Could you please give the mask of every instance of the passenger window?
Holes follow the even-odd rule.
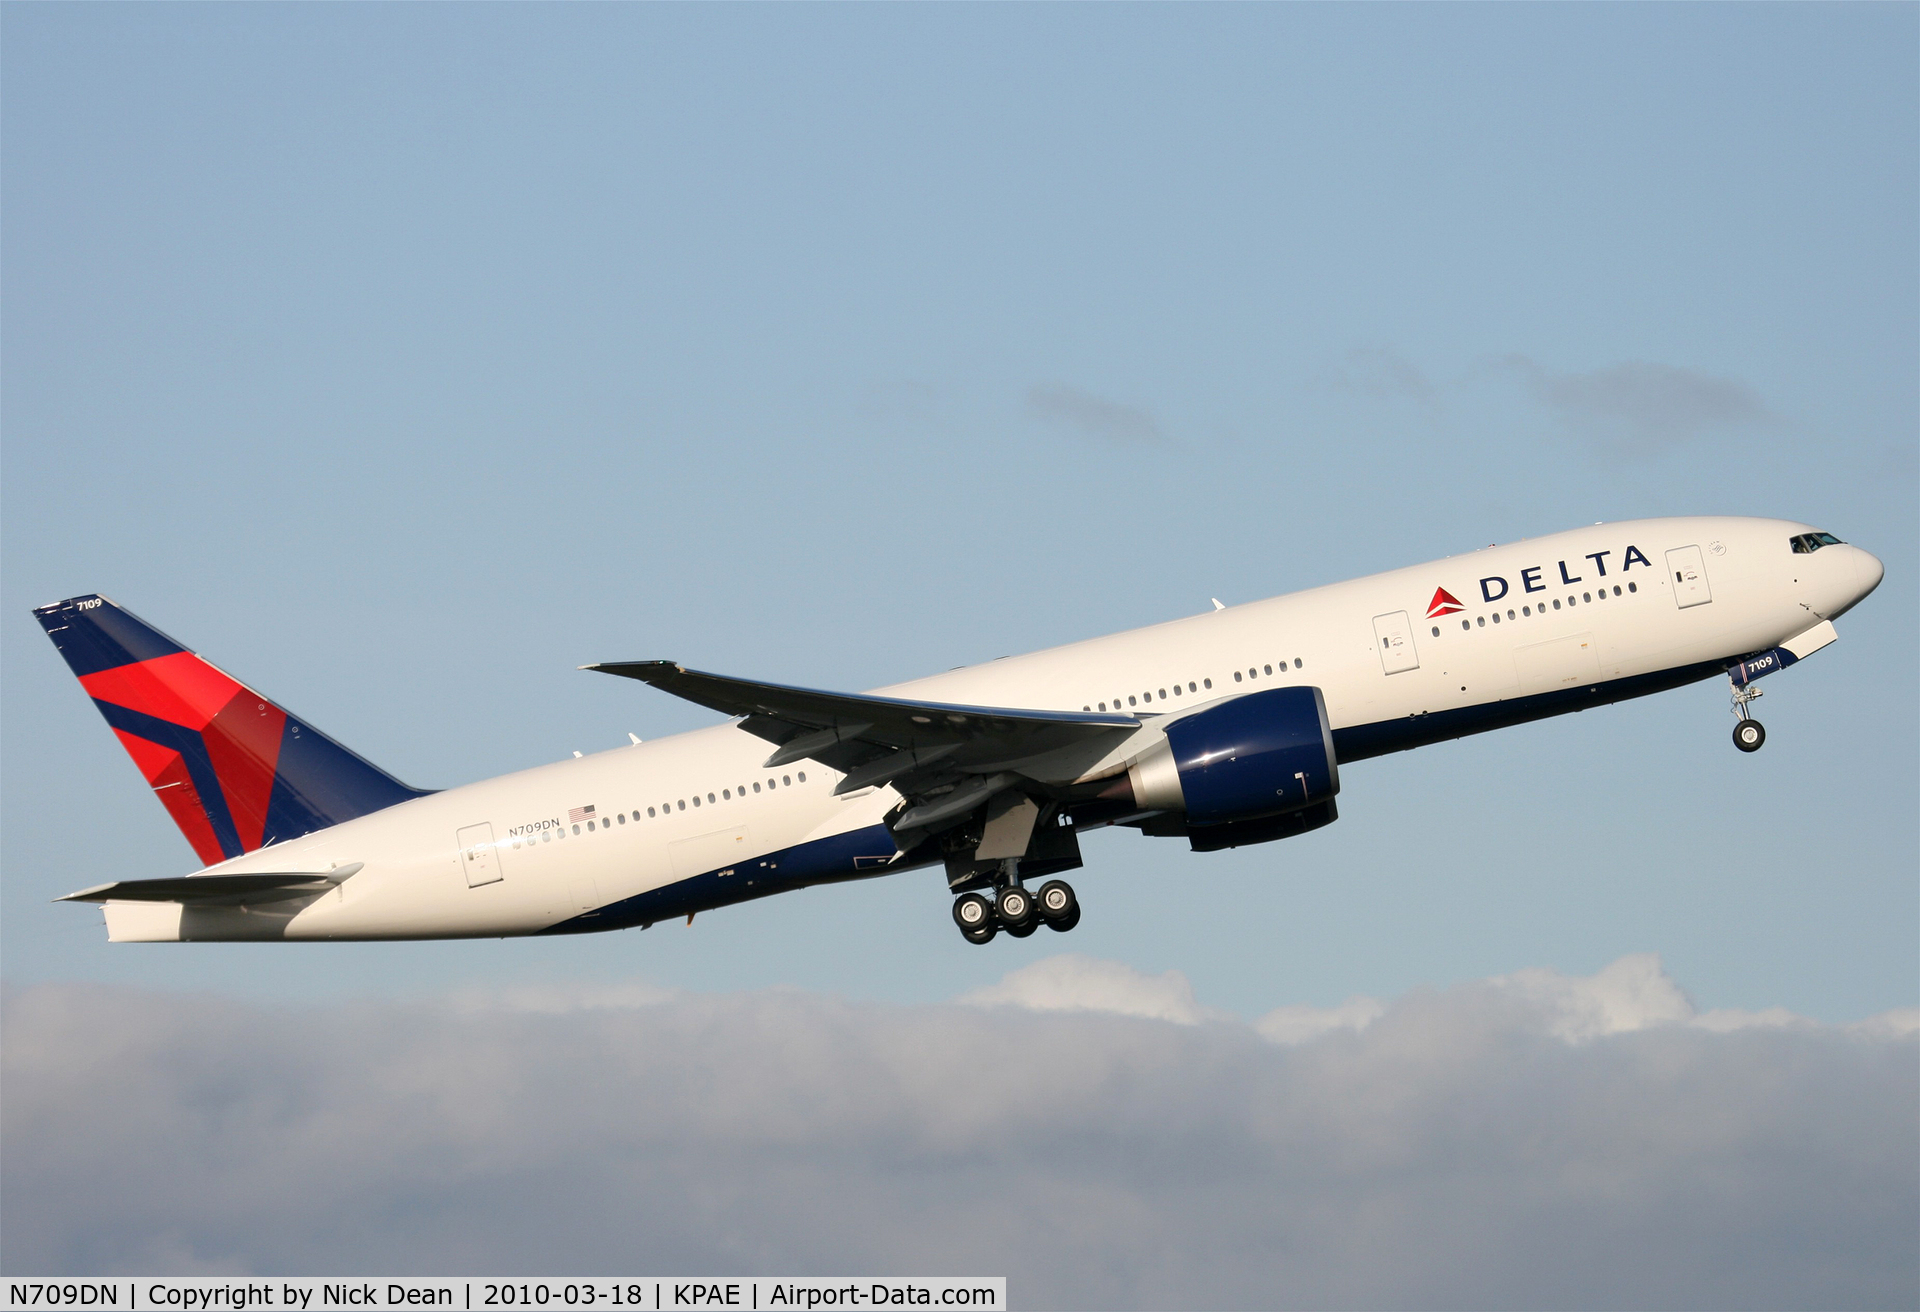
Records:
[[[1212,685],[1210,678],[1204,680],[1204,687],[1210,690]]]
[[[1293,663],[1295,669],[1299,669],[1303,668],[1303,659],[1299,658],[1295,658]]]
[[[761,791],[761,785],[756,781],[752,786],[754,792],[757,793]]]
[[[551,831],[542,831],[541,841],[544,842],[550,841],[551,837]]]
[[[1130,695],[1128,698],[1128,703],[1131,707],[1137,705],[1137,699]]]
[[[1522,616],[1531,616],[1531,610],[1530,606],[1522,606]]]
[[[1582,593],[1582,600],[1586,602],[1591,602],[1592,598],[1590,593]]]
[[[1271,664],[1268,664],[1263,667],[1266,674],[1270,676],[1273,672],[1273,668]]]
[[[1440,636],[1440,631],[1438,626],[1432,626],[1432,636],[1436,638]]]
[[[1243,682],[1243,677],[1237,669],[1234,674],[1234,680],[1237,682]]]
[[[1248,673],[1248,678],[1253,679],[1258,677],[1258,672],[1257,668],[1249,668]]]
[[[1553,608],[1557,610],[1561,608],[1561,603],[1557,598],[1552,602]]]
[[[1485,627],[1486,620],[1484,616],[1476,617],[1476,623],[1478,627]]]
[[[647,814],[648,818],[656,818],[656,811],[654,807],[650,806],[647,809]]]
[[[1630,582],[1627,586],[1628,593],[1637,593],[1637,583]]]
[[[793,780],[788,776],[782,776],[782,782],[783,786],[791,786]]]
[[[806,783],[806,776],[803,771],[798,773],[797,776],[798,782],[802,783]]]
[[[1187,686],[1188,692],[1197,692],[1198,689],[1194,683],[1190,681]]]
[[[589,833],[595,831],[595,821],[588,821],[586,826]]]
[[[1103,701],[1098,704],[1100,712],[1104,713],[1107,709],[1107,704]]]
[[[1497,624],[1501,623],[1501,616],[1499,612],[1494,612],[1492,615],[1493,624]]]
[[[679,810],[684,811],[686,810],[687,804],[685,799],[680,799],[677,804]],[[696,806],[697,804],[697,798],[696,800]]]
[[[1621,590],[1618,585],[1614,585],[1612,589],[1613,596],[1621,596]]]
[[[581,832],[581,826],[575,823],[572,827],[572,831],[577,837]]]
[[[1182,687],[1176,683],[1173,687],[1173,692],[1175,697],[1178,697],[1182,695],[1183,691]]]
[[[714,803],[716,799],[713,793],[709,792],[706,796],[706,800],[710,804]]]
[[[1471,627],[1470,621],[1463,619],[1461,623],[1463,631],[1470,631]]]
[[[700,796],[696,795],[691,798],[694,808],[699,808],[701,804]]]
[[[1161,688],[1158,693],[1159,699],[1164,700],[1167,698],[1167,689]]]
[[[1506,616],[1509,621],[1513,621],[1516,617],[1514,612],[1511,609],[1506,612]]]

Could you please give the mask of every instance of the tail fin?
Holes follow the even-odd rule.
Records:
[[[235,680],[104,597],[90,594],[39,608],[34,613],[202,861],[208,865],[427,794],[407,786]]]

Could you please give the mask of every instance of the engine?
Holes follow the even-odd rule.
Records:
[[[1332,801],[1340,786],[1324,699],[1317,687],[1284,687],[1245,695],[1180,719],[1167,726],[1165,744],[1132,765],[1128,776],[1135,805],[1178,814],[1198,850],[1268,841],[1329,823],[1335,814]]]

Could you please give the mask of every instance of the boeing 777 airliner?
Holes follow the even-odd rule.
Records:
[[[612,662],[584,668],[638,680],[726,715],[731,722],[441,791],[412,789],[97,594],[42,607],[34,613],[207,868],[194,876],[107,882],[63,899],[103,904],[111,941],[402,939],[578,933],[640,926],[816,884],[941,865],[961,932],[973,943],[1076,925],[1080,903],[1058,874],[1081,866],[1080,834],[1119,825],[1209,851],[1288,838],[1333,823],[1343,764],[1723,676],[1729,678],[1737,748],[1757,751],[1766,735],[1748,713],[1756,682],[1835,641],[1833,622],[1877,587],[1884,569],[1874,556],[1804,523],[1724,516],[1602,524],[976,666],[864,694],[817,691],[693,670],[669,661]]]

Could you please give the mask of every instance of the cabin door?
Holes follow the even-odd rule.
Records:
[[[1382,662],[1384,672],[1389,675],[1419,668],[1419,663],[1407,612],[1402,611],[1374,617],[1373,621],[1378,653]]]
[[[459,829],[456,836],[459,849],[459,860],[469,887],[478,887],[500,881],[503,877],[490,823],[483,823]]]
[[[1694,545],[1670,550],[1665,555],[1677,606],[1682,609],[1711,602],[1712,598],[1700,546]]]

